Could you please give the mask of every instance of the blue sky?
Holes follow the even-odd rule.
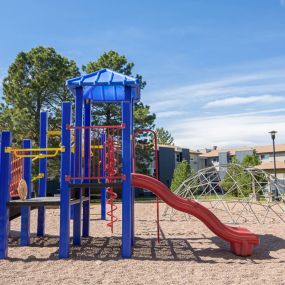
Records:
[[[142,99],[157,115],[157,126],[161,126],[171,131],[178,145],[196,149],[216,145],[220,147],[267,144],[271,143],[268,131],[275,128],[278,132],[277,143],[285,143],[285,0],[228,0],[126,1],[111,1],[36,0],[16,1],[0,1],[0,22],[0,80],[4,77],[9,66],[19,51],[27,51],[31,48],[40,45],[55,47],[58,52],[76,61],[79,66],[97,58],[102,52],[112,49],[126,55],[129,60],[135,62],[135,72],[142,74],[148,86],[142,91]]]

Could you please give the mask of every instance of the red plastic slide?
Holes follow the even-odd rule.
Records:
[[[259,245],[259,237],[245,228],[228,226],[224,224],[208,209],[197,202],[180,197],[171,192],[169,188],[164,185],[163,183],[152,177],[141,174],[132,173],[132,185],[135,187],[147,189],[155,194],[166,203],[175,209],[192,215],[200,220],[213,232],[218,236],[226,241],[230,242],[231,249],[234,254],[241,256],[251,256],[254,246]]]

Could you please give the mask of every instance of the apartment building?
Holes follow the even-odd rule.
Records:
[[[183,160],[189,161],[187,162],[190,163],[190,154],[189,149],[173,145],[158,145],[159,168],[159,178],[163,183],[169,187],[170,187],[174,171],[177,164]],[[149,173],[152,175],[155,175],[155,161],[153,160]]]
[[[174,170],[178,163],[184,160],[188,161],[192,170],[196,172],[206,167],[215,166],[220,167],[220,175],[222,179],[224,174],[223,172],[234,156],[241,162],[246,155],[257,154],[260,158],[262,163],[257,167],[265,171],[274,174],[273,152],[272,145],[245,147],[225,149],[220,149],[216,146],[211,149],[205,149],[197,151],[173,145],[158,145],[159,161],[159,179],[166,185],[170,187],[173,176]],[[276,166],[277,178],[285,181],[285,144],[276,145]],[[154,176],[155,173],[155,162],[153,161],[149,173]]]
[[[204,159],[202,159],[201,160],[200,155],[203,154],[202,152],[189,149],[190,159],[190,164],[191,170],[195,171],[196,172],[200,169],[204,168],[205,167],[205,163]]]
[[[199,157],[202,161],[200,164],[208,167],[213,165],[226,167],[229,162],[234,155],[241,162],[245,156],[249,154],[257,154],[262,162],[258,167],[258,168],[273,174],[274,172],[274,168],[273,149],[272,145],[266,145],[264,146],[242,147],[238,148],[224,149],[218,149],[217,147],[213,147],[213,149],[204,151]],[[276,167],[277,177],[280,179],[285,180],[285,144],[278,144],[275,149],[276,157]]]

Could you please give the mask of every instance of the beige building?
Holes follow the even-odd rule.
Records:
[[[237,157],[238,160],[242,161],[243,157],[248,154],[256,153],[260,158],[262,163],[257,167],[273,174],[274,172],[274,168],[273,149],[272,145],[266,145],[264,146],[242,147],[238,148],[222,149],[215,147],[211,150],[208,150],[198,156],[203,162],[205,167],[215,165],[225,165],[230,162],[233,156]],[[275,149],[276,155],[276,166],[277,178],[285,180],[285,144],[278,144]]]

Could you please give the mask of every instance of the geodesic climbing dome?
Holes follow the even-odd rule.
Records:
[[[266,223],[279,222],[285,222],[285,186],[284,181],[276,179],[274,176],[258,168],[246,168],[238,164],[228,164],[228,167],[216,167],[214,166],[202,169],[192,175],[181,184],[173,193],[181,197],[195,200],[207,207],[217,215],[223,222],[236,224],[248,222]],[[166,206],[163,217],[173,219],[179,213],[172,208]],[[187,219],[191,218],[186,214],[183,216]]]

